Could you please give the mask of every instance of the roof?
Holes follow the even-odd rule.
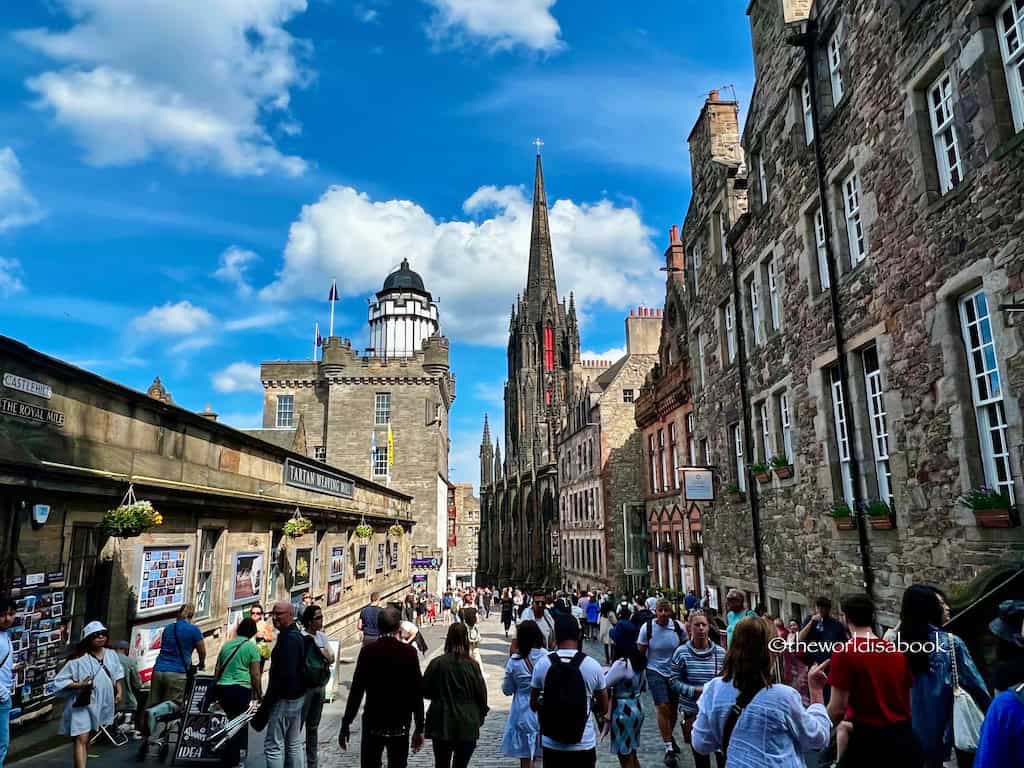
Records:
[[[429,295],[425,288],[421,276],[410,268],[408,260],[403,258],[399,269],[389,274],[385,280],[381,293],[393,291],[413,291]]]
[[[614,363],[596,379],[596,383],[603,389],[610,385],[629,359],[630,355],[626,354]]]
[[[286,450],[292,450],[295,443],[297,430],[294,428],[264,428],[259,429],[243,429],[242,432]]]

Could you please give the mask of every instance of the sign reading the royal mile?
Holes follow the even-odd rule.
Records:
[[[284,464],[284,474],[283,481],[285,485],[344,498],[354,498],[354,482],[335,474],[303,463],[287,457]]]
[[[12,389],[28,394],[37,396],[41,398],[48,399],[52,398],[52,391],[51,386],[10,373],[4,373],[2,381],[4,387]]]
[[[65,413],[49,409],[43,407],[6,398],[0,398],[0,415],[12,416],[31,421],[39,422],[60,428],[65,426]]]

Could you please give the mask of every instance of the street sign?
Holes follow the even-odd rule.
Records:
[[[686,501],[713,501],[715,497],[713,471],[709,469],[687,468],[682,470],[683,476],[684,493]]]

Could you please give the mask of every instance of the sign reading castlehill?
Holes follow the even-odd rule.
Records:
[[[42,423],[61,428],[65,426],[65,416],[63,412],[45,408],[36,405],[7,398],[0,398],[0,415],[11,416],[23,419]]]
[[[45,384],[10,373],[4,373],[2,380],[3,386],[12,389],[28,394],[37,396],[41,398],[48,399],[52,398],[52,390],[50,386]]]
[[[287,457],[284,464],[283,481],[285,485],[344,498],[352,499],[354,495],[354,482],[339,475],[320,468],[311,466]]]

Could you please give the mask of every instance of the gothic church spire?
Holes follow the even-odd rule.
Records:
[[[529,302],[535,310],[540,310],[547,298],[557,301],[557,294],[549,225],[548,211],[539,146],[536,161],[529,262],[526,293]]]

